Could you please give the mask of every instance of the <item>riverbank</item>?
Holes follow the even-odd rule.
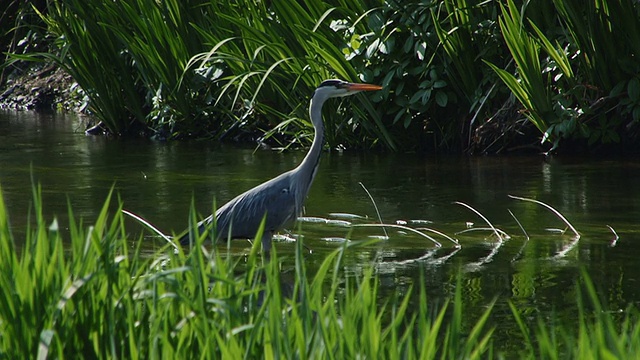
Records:
[[[637,38],[617,41],[640,33],[640,7],[631,0],[586,6],[579,0],[545,1],[523,6],[512,1],[503,3],[485,2],[478,6],[450,5],[443,1],[370,4],[364,1],[350,2],[348,7],[334,8],[327,1],[302,6],[294,0],[262,7],[248,1],[244,6],[135,0],[102,4],[99,10],[78,0],[64,0],[51,7],[24,6],[23,13],[32,15],[29,21],[18,20],[7,52],[21,60],[52,61],[69,70],[78,86],[49,87],[46,65],[1,92],[5,107],[39,109],[70,107],[57,97],[76,94],[108,132],[117,136],[145,136],[166,139],[205,139],[220,142],[239,138],[271,142],[280,147],[309,146],[312,128],[307,120],[307,102],[317,85],[329,77],[383,85],[383,91],[342,102],[332,101],[325,112],[326,143],[332,148],[434,153],[507,154],[515,152],[637,154],[640,150],[640,84]],[[403,15],[421,13],[420,19]]]
[[[29,110],[40,112],[45,112],[58,110],[71,111],[80,111],[83,97],[81,90],[70,75],[53,63],[28,63],[23,65],[23,69],[16,68],[8,74],[7,79],[0,89],[0,109]]]

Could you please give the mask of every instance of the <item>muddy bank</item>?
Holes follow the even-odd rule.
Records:
[[[85,101],[82,91],[69,74],[54,64],[34,64],[24,69],[15,69],[9,73],[6,80],[0,88],[0,109],[48,111],[80,111]]]

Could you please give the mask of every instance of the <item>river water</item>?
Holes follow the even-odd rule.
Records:
[[[459,280],[470,325],[492,301],[497,300],[492,316],[497,335],[510,340],[518,331],[516,326],[500,327],[501,318],[511,318],[508,299],[533,320],[555,311],[568,319],[576,318],[576,294],[581,288],[583,270],[588,273],[611,311],[624,311],[628,304],[640,305],[640,268],[636,259],[640,251],[640,160],[634,158],[528,157],[437,157],[424,155],[333,152],[323,154],[318,174],[306,204],[306,217],[312,218],[293,226],[293,233],[302,235],[305,244],[314,252],[305,258],[311,269],[321,263],[325,254],[343,245],[344,239],[365,240],[384,235],[383,228],[344,227],[344,221],[360,224],[378,223],[376,211],[364,187],[371,193],[384,223],[434,229],[457,239],[461,247],[427,230],[423,230],[443,245],[437,249],[430,240],[409,230],[387,228],[389,239],[350,250],[344,263],[347,273],[357,274],[372,263],[381,277],[382,293],[402,292],[417,281],[426,281],[428,297],[436,304],[451,297]],[[207,141],[165,142],[84,136],[82,121],[73,115],[0,112],[0,183],[16,239],[24,236],[31,200],[31,182],[41,183],[46,218],[66,223],[67,203],[87,225],[96,217],[113,186],[127,209],[144,217],[167,233],[185,230],[192,199],[199,214],[208,215],[214,198],[220,203],[300,163],[305,151],[281,152],[213,145]],[[560,211],[582,236],[578,240],[557,216],[543,206],[509,197],[509,195],[539,200]],[[510,235],[510,239],[499,242],[483,219],[466,206],[474,208],[496,227]],[[279,254],[294,255],[295,245],[288,242],[275,243]],[[136,240],[143,229],[132,220],[128,229]],[[237,240],[232,251],[242,254],[251,245]],[[158,247],[157,241],[147,236],[149,250]],[[364,218],[330,215],[343,212]],[[515,341],[505,347],[519,347]]]

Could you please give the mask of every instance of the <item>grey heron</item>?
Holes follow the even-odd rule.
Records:
[[[359,83],[352,83],[340,80],[333,79],[323,81],[316,89],[310,101],[309,114],[315,133],[311,147],[301,163],[297,167],[259,185],[237,196],[219,208],[216,212],[197,224],[197,228],[200,234],[211,228],[211,222],[215,220],[215,240],[240,238],[251,239],[255,237],[263,218],[265,219],[264,232],[261,241],[264,253],[270,252],[272,235],[286,225],[293,222],[302,214],[304,202],[318,169],[319,161],[324,141],[324,127],[322,117],[322,106],[329,98],[349,96],[362,91],[381,90],[382,86]],[[190,228],[186,233],[178,238],[182,245],[188,245],[193,239],[193,232]]]

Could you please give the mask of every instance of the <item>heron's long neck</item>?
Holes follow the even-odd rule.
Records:
[[[314,127],[315,133],[311,148],[297,169],[300,173],[301,183],[304,188],[301,188],[302,196],[306,196],[317,171],[324,141],[324,127],[322,119],[322,108],[326,98],[320,98],[316,99],[312,98],[309,112],[312,123]]]

